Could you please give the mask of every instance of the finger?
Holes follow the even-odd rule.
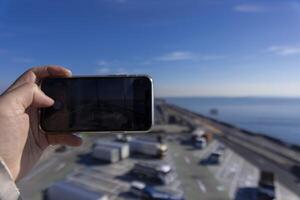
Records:
[[[36,82],[36,78],[35,74],[31,71],[27,71],[21,75],[8,89],[4,92],[4,94],[20,86],[25,84],[26,83],[34,83]]]
[[[21,113],[24,113],[27,108],[32,105],[33,106],[39,108],[44,107],[48,107],[54,104],[54,100],[49,97],[42,92],[38,86],[34,83],[26,83],[10,91],[2,96],[3,104],[3,105],[12,105],[12,110],[17,111]],[[10,106],[6,107],[10,108]]]
[[[6,91],[7,92],[16,88],[28,82],[32,83],[36,83],[38,84],[43,78],[52,77],[68,77],[72,76],[72,75],[71,71],[63,67],[59,66],[49,65],[51,66],[35,67],[34,67],[28,70],[19,77]]]
[[[31,68],[31,71],[35,74],[37,79],[40,80],[44,78],[51,77],[68,77],[72,76],[72,74],[70,70],[60,66],[49,65],[51,66],[37,67]]]
[[[72,146],[80,146],[82,144],[82,140],[79,136],[72,134],[64,134],[58,135],[54,134],[52,135],[46,135],[47,137],[48,143],[51,145],[59,145],[57,144]]]

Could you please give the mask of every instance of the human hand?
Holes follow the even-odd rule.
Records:
[[[42,79],[48,77],[67,77],[71,76],[71,72],[63,67],[53,66],[46,66],[44,67],[36,67],[27,71],[16,80],[0,97],[0,156],[7,166],[14,180],[20,179],[29,172],[41,156],[44,150],[50,145],[60,144],[74,146],[79,146],[82,142],[81,138],[75,135],[62,133],[58,133],[47,135],[39,128],[39,121],[38,108],[53,106],[54,101],[43,93],[38,86]]]

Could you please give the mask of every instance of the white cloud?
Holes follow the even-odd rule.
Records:
[[[194,54],[190,52],[184,51],[174,51],[176,52],[172,52],[164,55],[157,58],[156,59],[156,60],[163,61],[174,61],[189,60],[194,59]]]
[[[211,55],[199,54],[187,51],[175,51],[161,56],[154,59],[154,60],[161,61],[176,61],[193,60],[197,60],[206,61],[213,60],[217,60],[225,58],[225,56],[221,55]]]
[[[117,60],[105,61],[107,60],[100,60],[95,64],[99,67],[97,68],[96,69],[96,73],[99,74],[126,74],[127,72],[127,70],[119,66],[127,62],[126,61],[122,62],[121,62]]]
[[[226,58],[226,56],[222,55],[199,55],[198,58],[198,60],[208,61],[213,60],[218,60]]]
[[[267,10],[267,8],[261,5],[251,4],[241,4],[239,5],[235,5],[233,9],[238,12],[250,13],[254,13],[263,12]]]
[[[267,52],[273,53],[273,54],[285,56],[292,55],[300,54],[300,46],[272,46],[267,49]]]

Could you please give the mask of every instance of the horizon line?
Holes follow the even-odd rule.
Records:
[[[175,95],[165,96],[158,95],[154,97],[157,98],[162,98],[160,99],[168,98],[271,98],[294,99],[300,99],[300,95],[298,96],[288,96],[270,95],[243,95],[239,96],[231,95],[233,96],[223,95],[211,95],[213,96],[207,95],[193,95],[173,96]]]

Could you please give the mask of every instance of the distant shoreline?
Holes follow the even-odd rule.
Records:
[[[300,152],[300,145],[287,142],[282,140],[263,133],[256,132],[247,130],[239,127],[230,123],[219,120],[199,113],[183,107],[178,105],[176,105],[167,101],[165,100],[167,99],[159,99],[165,101],[166,101],[167,104],[177,108],[193,114],[202,118],[206,119],[215,123],[217,123],[230,128],[233,128],[242,132],[245,134],[253,136],[258,136],[266,139],[276,143],[282,145],[286,147],[294,150]],[[300,101],[300,98],[299,99]],[[300,122],[299,123],[300,125]]]

